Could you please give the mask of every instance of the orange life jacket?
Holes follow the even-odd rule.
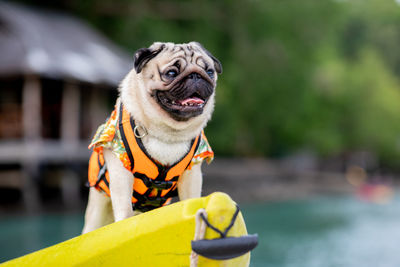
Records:
[[[119,112],[119,129],[123,143],[131,163],[131,171],[134,176],[133,193],[132,197],[133,209],[141,211],[146,211],[154,209],[169,203],[172,197],[177,196],[177,182],[179,178],[189,165],[197,149],[200,139],[200,135],[193,139],[188,153],[182,159],[170,166],[166,166],[162,165],[151,158],[144,147],[141,139],[135,136],[134,131],[135,124],[133,119],[121,104]],[[105,192],[110,197],[109,183],[110,179],[102,152],[98,152],[94,150],[89,161],[89,185]]]

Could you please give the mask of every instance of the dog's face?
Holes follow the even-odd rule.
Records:
[[[145,97],[147,102],[158,106],[157,111],[162,118],[166,114],[171,119],[177,122],[185,122],[193,118],[199,117],[205,113],[211,113],[214,102],[214,94],[216,85],[217,77],[222,71],[221,63],[199,44],[200,43],[193,42],[186,44],[160,43],[155,43],[148,48],[139,49],[135,54],[134,59],[134,65],[136,73],[141,83],[140,86],[147,92],[141,97]]]

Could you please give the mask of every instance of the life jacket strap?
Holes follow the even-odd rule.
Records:
[[[151,197],[146,194],[142,195],[135,191],[133,191],[133,197],[137,199],[138,200],[137,202],[132,204],[132,208],[139,211],[144,212],[152,210],[156,208],[158,208],[165,204],[169,199],[173,197],[178,196],[178,194],[177,190],[170,190],[165,196],[161,197],[162,196],[157,196]],[[151,190],[150,188],[149,191]]]
[[[174,184],[174,182],[178,180],[179,176],[176,176],[172,178],[172,179],[168,181],[162,180],[156,180],[148,178],[146,175],[138,172],[135,172],[134,174],[135,178],[137,178],[141,179],[146,186],[147,187],[151,189],[156,189],[163,190],[170,189]]]
[[[98,188],[100,183],[103,181],[106,185],[108,187],[109,187],[109,183],[106,177],[107,169],[107,167],[103,157],[102,154],[98,153],[94,154],[96,155],[92,155],[97,158],[96,159],[97,165],[99,169],[97,174],[97,178],[96,182],[92,185],[88,184],[91,186]]]

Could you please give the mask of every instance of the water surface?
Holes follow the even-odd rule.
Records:
[[[399,199],[395,199],[390,203],[384,205],[363,202],[353,197],[318,197],[306,200],[246,206],[242,208],[248,228],[249,233],[257,232],[261,236],[259,245],[252,254],[251,266],[258,267],[400,267],[400,254],[399,250],[400,234],[400,224]]]
[[[389,204],[381,205],[362,202],[353,197],[314,197],[309,199],[276,203],[265,203],[241,205],[249,233],[258,233],[260,237],[259,245],[252,254],[251,266],[256,267],[395,267],[400,266],[400,254],[399,250],[400,234],[400,224],[399,199],[395,199]],[[83,214],[79,213],[72,214],[49,214],[34,216],[11,216],[0,219],[0,262],[46,247],[79,235],[83,224]]]

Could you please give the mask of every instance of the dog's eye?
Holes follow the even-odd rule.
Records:
[[[214,70],[210,69],[206,71],[210,78],[214,78]]]
[[[178,72],[174,70],[169,70],[164,74],[169,78],[175,78],[178,74]]]

